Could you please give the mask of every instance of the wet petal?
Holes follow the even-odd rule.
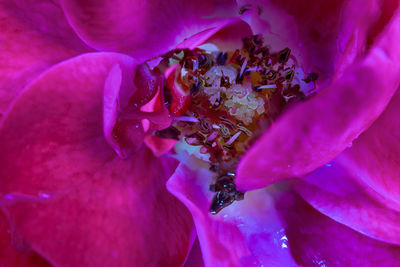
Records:
[[[400,247],[369,238],[325,216],[314,209],[296,195],[290,194],[280,195],[277,207],[286,223],[287,231],[288,244],[297,263],[303,266],[396,266],[400,264]]]
[[[246,190],[262,187],[285,178],[302,176],[320,166],[330,161],[351,144],[382,112],[390,100],[397,88],[400,80],[400,51],[394,44],[400,40],[400,15],[398,11],[393,19],[366,56],[347,69],[343,76],[308,101],[297,105],[281,116],[277,121],[251,148],[239,164],[237,182],[239,189]]]
[[[8,200],[2,204],[16,232],[26,240],[30,246],[56,266],[98,265],[115,266],[129,266],[134,262],[139,265],[182,265],[194,240],[192,219],[182,204],[166,191],[165,182],[177,166],[173,159],[157,158],[147,149],[142,149],[130,159],[125,161],[119,159],[103,137],[102,115],[103,87],[109,71],[117,64],[129,61],[129,57],[112,53],[96,53],[81,56],[55,66],[30,85],[17,100],[4,119],[0,131],[0,168],[2,200]]]
[[[318,169],[309,175],[294,182],[296,189],[304,199],[320,212],[341,223],[346,225],[355,230],[376,239],[396,244],[400,244],[400,229],[398,222],[400,219],[400,211],[392,209],[389,204],[390,200],[378,194],[373,190],[364,184],[358,184],[355,180],[358,178],[352,176],[341,164],[335,161],[324,166]]]
[[[129,0],[107,1],[91,1],[63,0],[62,4],[66,15],[79,36],[89,45],[100,50],[110,50],[129,53],[137,58],[148,59],[154,56],[162,54],[172,49],[185,38],[206,29],[218,25],[220,20],[215,17],[225,17],[235,11],[234,1],[188,1],[176,0],[167,2],[158,0],[146,1]]]
[[[285,243],[285,233],[279,216],[274,208],[274,202],[266,190],[250,192],[245,196],[245,200],[235,203],[223,210],[217,215],[210,215],[209,208],[213,193],[208,190],[214,174],[205,169],[193,170],[181,164],[167,183],[168,190],[184,203],[192,214],[195,223],[205,266],[260,266],[260,264],[282,266],[296,266],[290,255]],[[198,163],[190,162],[190,167]]]
[[[53,1],[41,1],[19,0],[17,1],[2,1],[0,4],[0,17],[1,23],[0,40],[0,114],[4,113],[8,106],[24,87],[43,71],[56,63],[79,54],[90,51],[90,49],[82,42],[79,39],[69,26],[60,7]]]

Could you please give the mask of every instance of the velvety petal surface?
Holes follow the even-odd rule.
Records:
[[[329,218],[315,210],[311,206],[294,194],[281,194],[278,198],[276,207],[279,211],[286,225],[286,230],[289,247],[297,263],[301,266],[395,266],[400,265],[400,247],[375,240],[357,232]]]
[[[24,244],[24,239],[12,238],[13,230],[9,226],[6,216],[0,211],[0,265],[3,266],[39,267],[50,267],[51,265],[44,259],[36,253],[32,251],[29,247]]]
[[[214,26],[218,25],[222,18],[231,16],[237,10],[234,1],[189,1],[177,0],[169,1],[153,0],[149,1],[139,0],[98,1],[62,0],[62,5],[69,21],[80,37],[89,45],[99,50],[109,50],[129,53],[137,58],[148,59],[152,57],[169,51],[186,38]]]
[[[112,53],[95,53],[81,56],[57,65],[45,73],[28,87],[17,100],[4,118],[0,132],[0,187],[2,194],[2,205],[9,219],[11,227],[24,239],[30,247],[56,266],[130,266],[134,263],[141,266],[175,266],[183,264],[194,240],[192,219],[182,204],[166,191],[165,182],[176,167],[175,159],[155,158],[149,149],[143,148],[128,160],[121,160],[109,146],[103,136],[102,115],[103,89],[106,78],[116,64],[123,65],[131,60],[128,56]]]
[[[265,190],[250,192],[246,195],[244,200],[233,204],[216,215],[211,215],[209,209],[213,193],[208,189],[214,175],[205,169],[192,170],[181,164],[167,183],[168,190],[184,203],[192,214],[196,227],[205,266],[259,266],[263,264],[267,266],[296,266],[286,245],[285,232],[282,222],[274,207],[274,202],[270,195]],[[198,164],[195,162],[187,162],[192,166]]]
[[[5,0],[0,3],[0,50],[0,114],[4,113],[12,101],[26,85],[30,82],[40,73],[56,63],[79,54],[90,50],[76,35],[68,24],[59,5],[55,1],[45,0],[39,1],[21,0],[13,1]]]
[[[400,145],[398,139],[400,132],[400,120],[398,116],[400,100],[400,92],[397,91],[387,108],[374,124],[355,141],[352,147],[346,150],[340,157],[340,162],[358,179],[379,193],[400,205],[400,179],[399,170],[400,162],[399,157]]]
[[[399,210],[391,209],[390,200],[378,194],[366,185],[357,183],[356,178],[350,173],[338,162],[334,161],[320,168],[303,178],[294,181],[293,183],[297,192],[309,203],[317,210],[335,220],[350,227],[359,232],[377,239],[396,244],[400,244],[400,228],[398,224],[400,218],[400,214]]]
[[[351,146],[353,140],[359,136],[383,111],[399,85],[400,77],[400,51],[395,44],[400,40],[400,15],[397,10],[395,15],[368,52],[366,56],[352,64],[339,78],[312,98],[286,111],[251,148],[242,160],[238,167],[238,176],[236,182],[240,190],[246,190],[264,187],[269,184],[290,177],[299,177],[330,161],[346,148]]]

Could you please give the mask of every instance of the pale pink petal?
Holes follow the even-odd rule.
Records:
[[[66,15],[79,36],[89,45],[99,50],[109,50],[129,53],[137,58],[146,59],[162,54],[172,49],[186,38],[209,28],[216,26],[221,21],[220,17],[231,15],[236,11],[234,1],[204,1],[200,0],[192,1],[175,0],[171,1],[152,0],[148,1],[138,0],[98,1],[88,0],[84,1],[76,0],[61,0]]]
[[[28,245],[55,266],[130,266],[134,263],[140,266],[178,266],[183,264],[194,240],[192,219],[182,204],[166,191],[165,183],[177,165],[174,159],[157,158],[145,147],[128,160],[121,160],[108,145],[103,135],[102,114],[103,89],[106,78],[113,66],[129,61],[129,57],[113,53],[95,53],[81,56],[55,66],[30,85],[17,100],[4,118],[0,132],[0,186],[2,194],[2,205],[15,232],[26,240]]]
[[[353,140],[359,136],[382,112],[398,87],[400,79],[400,51],[395,44],[400,40],[400,13],[396,10],[396,14],[380,36],[374,46],[369,50],[367,55],[347,69],[343,75],[328,87],[309,100],[295,106],[282,115],[252,147],[239,164],[237,182],[239,189],[246,190],[260,188],[285,178],[302,176],[331,160],[346,148],[351,146]]]
[[[168,190],[184,203],[192,214],[196,227],[205,266],[258,266],[262,264],[270,266],[296,266],[289,253],[287,246],[283,245],[287,241],[284,237],[285,233],[279,215],[275,209],[273,200],[267,191],[263,190],[251,192],[245,196],[245,200],[233,204],[216,215],[210,215],[209,208],[213,193],[209,191],[209,186],[212,181],[213,174],[204,169],[192,170],[181,164],[167,183]],[[191,162],[191,166],[195,165]]]
[[[56,63],[79,54],[90,50],[76,35],[69,26],[58,4],[53,1],[47,0],[41,1],[21,0],[11,1],[7,0],[0,3],[0,74],[0,115],[3,114],[13,100],[25,86],[35,78],[40,73]]]
[[[397,211],[391,208],[390,201],[377,193],[364,184],[359,184],[354,180],[358,179],[339,163],[335,161],[320,168],[303,178],[294,181],[295,188],[305,200],[313,206],[317,210],[335,220],[350,227],[359,232],[379,240],[396,244],[400,244],[400,228],[398,224],[400,217],[399,205]]]

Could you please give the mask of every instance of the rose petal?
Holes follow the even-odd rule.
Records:
[[[392,209],[388,205],[390,201],[379,195],[374,190],[367,190],[367,185],[357,184],[354,177],[346,171],[340,163],[332,162],[318,169],[304,178],[294,181],[295,187],[302,197],[317,210],[335,220],[361,233],[380,240],[396,244],[400,244],[400,229],[398,222],[400,219],[400,212]]]
[[[103,114],[103,129],[105,138],[109,144],[123,160],[141,148],[145,135],[145,130],[142,125],[142,120],[147,119],[150,123],[150,130],[166,129],[172,121],[167,108],[163,106],[157,110],[153,110],[150,112],[143,112],[140,110],[143,105],[151,100],[151,98],[159,97],[157,93],[163,88],[163,84],[162,77],[150,71],[149,67],[144,64],[138,65],[131,57],[116,65],[110,71],[107,77],[104,87]]]
[[[243,12],[242,18],[251,25],[254,32],[263,34],[267,43],[271,45],[273,50],[279,50],[289,46],[305,71],[316,71],[319,75],[317,86],[325,86],[335,77],[339,77],[343,70],[357,58],[362,55],[389,20],[399,4],[392,0],[382,1],[367,1],[359,0],[345,1],[341,0],[326,2],[315,0],[299,1],[295,2],[284,0],[280,1],[272,0],[238,0],[239,9]]]
[[[43,71],[56,63],[79,54],[90,51],[90,49],[82,42],[79,39],[69,26],[65,19],[62,11],[54,1],[45,0],[40,2],[27,0],[20,0],[16,1],[2,1],[0,4],[0,17],[1,23],[0,40],[0,115],[5,112],[9,105],[24,87]]]
[[[129,266],[133,263],[142,266],[182,265],[194,240],[192,221],[188,212],[165,188],[165,182],[176,166],[175,160],[154,157],[148,149],[141,149],[131,160],[121,161],[109,146],[103,136],[102,123],[102,110],[103,86],[108,73],[114,65],[126,61],[129,57],[112,53],[96,53],[81,56],[55,66],[30,85],[16,101],[3,121],[0,132],[0,178],[0,188],[4,197],[12,202],[3,205],[16,231],[28,242],[30,246],[56,266]]]
[[[234,1],[188,1],[176,0],[167,2],[158,0],[146,1],[131,0],[105,1],[93,1],[63,0],[62,3],[65,13],[71,24],[81,38],[89,45],[99,50],[110,50],[128,53],[139,59],[147,59],[166,52],[172,49],[185,38],[208,28],[218,25],[220,20],[215,18],[226,16],[234,12]]]
[[[265,190],[250,192],[246,195],[244,200],[233,204],[216,215],[209,214],[210,201],[213,193],[208,188],[214,174],[204,169],[193,170],[181,164],[167,183],[168,190],[184,203],[192,214],[196,227],[205,266],[259,266],[263,264],[271,266],[296,266],[291,257],[285,242],[285,233],[278,215],[274,209],[274,204],[269,194]],[[190,167],[198,164],[190,162]]]
[[[400,121],[398,117],[400,98],[400,92],[397,91],[387,108],[368,130],[361,134],[359,138],[353,142],[353,146],[342,153],[340,157],[341,164],[345,166],[353,176],[360,180],[367,185],[380,194],[394,201],[399,205],[400,203],[400,197],[399,168],[400,164],[399,157],[400,146],[398,139],[400,132]]]
[[[202,257],[200,245],[198,240],[197,238],[191,250],[187,260],[185,264],[185,267],[205,267]]]
[[[288,244],[297,263],[302,266],[396,266],[400,264],[400,247],[369,238],[325,216],[318,212],[298,197],[293,194],[285,194],[280,196],[281,201],[277,201],[277,206],[287,226],[287,232]]]
[[[43,267],[50,267],[51,265],[44,259],[36,253],[32,251],[27,247],[23,247],[24,239],[12,239],[12,229],[10,229],[8,222],[5,215],[0,211],[0,265],[5,266]]]
[[[246,190],[264,187],[269,184],[290,177],[299,177],[330,161],[351,144],[356,137],[372,124],[384,109],[397,88],[400,80],[400,51],[395,44],[400,38],[400,15],[398,11],[378,40],[365,57],[346,70],[342,77],[311,99],[288,110],[251,148],[239,164],[237,182],[239,189]]]

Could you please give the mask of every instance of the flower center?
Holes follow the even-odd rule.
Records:
[[[215,172],[215,184],[210,185],[210,190],[215,192],[210,211],[213,215],[236,200],[243,200],[244,194],[236,190],[235,182],[235,168],[241,157],[258,136],[264,131],[284,108],[305,98],[313,92],[318,75],[314,73],[305,75],[301,68],[296,68],[296,60],[291,54],[291,50],[286,48],[276,53],[271,53],[270,48],[264,45],[261,36],[257,35],[243,39],[243,47],[234,51],[218,51],[208,44],[192,50],[175,50],[167,54],[163,60],[171,73],[168,77],[168,88],[164,93],[166,103],[175,119],[170,128],[155,133],[158,137],[175,138],[179,140],[175,147],[177,153],[184,151],[208,163],[211,171]]]

